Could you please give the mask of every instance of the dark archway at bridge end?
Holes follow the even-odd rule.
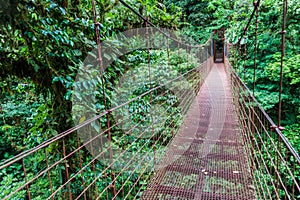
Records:
[[[224,63],[224,40],[225,28],[220,28],[222,29],[215,30],[213,34],[213,38],[214,60],[215,63]]]

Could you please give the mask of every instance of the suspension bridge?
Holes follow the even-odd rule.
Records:
[[[148,58],[146,65],[147,71],[132,71],[125,80],[129,82],[130,93],[136,95],[121,100],[115,105],[107,103],[104,110],[93,115],[80,116],[78,125],[45,141],[39,145],[1,163],[0,170],[5,171],[19,170],[23,181],[13,185],[12,190],[4,195],[4,199],[85,199],[230,199],[234,200],[239,199],[300,199],[299,173],[300,169],[300,158],[281,131],[279,111],[279,122],[275,124],[254,97],[254,92],[250,91],[231,65],[230,51],[238,50],[242,37],[246,34],[253,17],[258,15],[259,1],[255,3],[252,14],[242,36],[236,45],[226,45],[224,37],[224,29],[215,32],[212,38],[206,44],[198,46],[190,45],[158,28],[123,1],[119,1],[145,21],[146,29],[141,34],[146,36],[145,46]],[[165,68],[152,66],[150,26],[159,32],[166,43],[166,61]],[[197,59],[195,67],[172,74],[170,50],[177,51],[178,58],[191,55]],[[93,0],[93,8],[98,47],[97,65],[102,72],[105,60],[102,56],[95,3]],[[135,80],[140,75],[146,73],[147,87]],[[166,76],[157,74],[163,70],[168,72]],[[284,56],[284,25],[282,39]],[[119,98],[126,96],[121,92],[117,93]],[[143,106],[139,106],[143,100],[147,102]],[[103,83],[102,91],[108,90]],[[136,93],[142,86],[144,90]],[[256,67],[256,55],[253,67]],[[34,165],[35,171],[30,167]]]

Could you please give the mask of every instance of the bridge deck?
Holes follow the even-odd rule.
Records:
[[[142,199],[226,199],[230,199],[234,200],[239,199],[255,199],[255,194],[252,176],[243,143],[243,138],[240,132],[237,118],[235,114],[229,77],[224,68],[224,64],[215,64],[205,81],[186,116],[185,120],[178,133],[169,146],[168,150],[164,156],[156,167],[156,171],[147,189],[143,194]]]

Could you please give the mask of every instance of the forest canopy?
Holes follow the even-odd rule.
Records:
[[[32,148],[74,126],[71,114],[72,110],[71,98],[75,79],[78,72],[78,67],[96,45],[95,26],[91,0],[0,0],[0,19],[0,126],[0,161],[8,159],[25,150]],[[233,44],[237,42],[253,9],[253,0],[237,0],[233,1],[223,0],[129,0],[128,3],[143,16],[148,17],[152,23],[159,27],[176,30],[201,44],[208,40],[214,30],[225,28],[226,42]],[[276,122],[279,103],[278,97],[281,43],[282,1],[272,0],[263,0],[259,8],[258,25],[258,37],[256,85],[254,95],[268,114]],[[283,76],[282,113],[282,125],[286,129],[282,132],[289,140],[296,152],[300,153],[300,28],[300,5],[298,0],[289,0],[286,29],[286,54],[284,59]],[[117,0],[96,0],[101,42],[105,41],[117,34],[132,29],[145,27],[145,22],[127,9]],[[241,44],[247,46],[246,78],[243,74],[244,62],[242,56],[237,59],[235,69],[246,82],[247,86],[252,90],[254,82],[253,77],[254,72],[253,65],[255,40],[255,26],[253,22]],[[113,64],[113,69],[105,74],[112,85],[116,79],[130,67],[135,66],[137,61],[146,62],[149,56],[140,50],[121,58]],[[154,52],[152,56],[161,61],[160,57],[167,58],[166,53]],[[171,56],[175,64],[181,63],[180,58],[176,58],[175,52],[171,52]],[[61,153],[61,146],[52,149],[52,154]],[[71,141],[71,148],[77,141]],[[9,174],[14,175],[14,170],[10,170]],[[11,189],[1,189],[5,193]],[[130,64],[123,64],[125,59]],[[182,71],[190,69],[186,67]]]

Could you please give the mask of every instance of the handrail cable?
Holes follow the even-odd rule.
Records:
[[[255,97],[251,94],[250,90],[247,85],[243,82],[235,71],[232,71],[233,74],[235,78],[237,78],[242,86],[248,91],[250,96],[253,100],[262,113],[270,123],[272,127],[275,127],[275,130],[276,132],[283,141],[285,145],[296,159],[299,165],[300,163],[300,157],[296,151],[285,136],[282,133],[280,129],[276,126],[274,122],[271,118],[265,111]]]
[[[198,66],[175,75],[177,76],[157,86],[153,85],[152,80],[154,76],[151,66],[150,43],[149,26],[153,27],[161,33],[167,38],[168,53],[169,55],[169,44],[168,38],[178,43],[178,57],[180,57],[181,43],[187,47],[186,52],[189,53],[188,48],[209,47],[210,38],[205,44],[197,46],[188,45],[176,34],[172,35],[150,22],[149,18],[143,16],[137,11],[123,0],[119,0],[123,5],[132,11],[139,17],[145,21],[146,25],[147,50],[148,54],[148,74],[150,83],[150,87],[143,93],[138,96],[116,105],[110,107],[107,103],[106,90],[108,89],[104,75],[101,45],[100,32],[99,26],[102,25],[97,20],[97,16],[95,0],[91,0],[94,20],[96,40],[98,51],[97,61],[100,68],[102,85],[101,83],[104,103],[104,109],[93,117],[45,141],[39,145],[23,152],[17,155],[12,158],[0,163],[0,170],[1,170],[16,162],[21,161],[23,167],[25,184],[18,186],[9,194],[4,199],[12,197],[23,189],[27,191],[28,199],[31,199],[31,193],[30,186],[47,173],[50,184],[51,195],[46,199],[52,199],[63,191],[63,198],[76,199],[87,199],[88,191],[93,191],[94,198],[99,199],[105,195],[108,200],[110,192],[112,195],[112,199],[116,199],[123,190],[127,181],[131,179],[135,175],[132,170],[124,183],[122,176],[125,170],[129,170],[135,159],[141,159],[136,153],[119,172],[115,167],[122,158],[133,146],[133,142],[124,150],[119,154],[113,153],[113,147],[111,130],[122,122],[111,120],[112,112],[133,102],[146,95],[150,95],[150,113],[152,128],[152,135],[139,147],[137,152],[142,151],[144,147],[151,144],[155,156],[149,160],[148,156],[152,153],[149,149],[143,157],[140,164],[134,166],[134,170],[140,170],[140,173],[131,186],[125,197],[126,198],[130,195],[134,195],[138,197],[143,189],[140,184],[140,180],[151,163],[156,163],[156,145],[170,140],[162,134],[156,135],[153,128],[162,129],[167,120],[173,136],[173,131],[176,130],[176,126],[171,126],[175,121],[170,113],[158,127],[154,127],[154,119],[152,113],[152,105],[157,97],[154,97],[153,92],[172,83],[177,80],[183,78],[187,75],[191,77],[192,86],[196,80],[196,83],[192,90],[202,84],[207,74],[207,70],[211,67],[209,63],[211,55],[208,48],[207,50],[199,53],[205,54],[203,62]],[[241,115],[243,121],[253,125],[251,129],[249,125],[243,127],[250,140],[254,139],[255,144],[260,153],[259,155],[269,175],[270,173],[261,150],[266,150],[266,154],[270,161],[271,165],[275,170],[274,176],[278,178],[276,183],[272,180],[275,178],[270,177],[271,184],[275,189],[276,196],[280,198],[280,190],[282,190],[290,200],[290,192],[286,186],[284,172],[281,172],[282,168],[281,161],[286,169],[288,175],[291,175],[293,183],[292,190],[292,200],[295,197],[294,190],[300,188],[296,178],[294,177],[293,170],[295,171],[295,163],[300,164],[300,157],[282,133],[281,121],[283,81],[283,69],[285,50],[285,33],[287,10],[287,0],[283,0],[283,20],[282,25],[280,78],[278,118],[278,125],[277,127],[254,97],[256,82],[257,55],[258,43],[258,26],[259,8],[260,0],[253,0],[254,9],[243,32],[237,43],[232,45],[236,48],[241,47],[241,41],[246,35],[253,17],[256,16],[254,56],[254,66],[253,89],[252,94],[245,83],[246,79],[246,69],[247,53],[246,42],[244,45],[244,81],[242,81],[237,72],[232,71],[233,81],[238,82],[238,91],[241,87],[247,94],[242,94],[245,92],[238,92],[238,102],[242,97],[243,106]],[[91,138],[81,144],[79,137],[77,135],[78,147],[68,152],[65,135],[66,136],[87,125],[88,125],[104,116],[107,118],[104,126],[106,130],[98,130],[96,136],[92,136],[89,132]],[[26,164],[24,158],[44,148],[46,159],[46,167],[32,176],[26,173]],[[59,140],[62,141],[63,157],[48,162],[47,151],[47,146]],[[66,178],[61,180],[58,187],[53,187],[51,180],[51,170],[60,165],[64,165]],[[259,134],[261,127],[271,141],[276,154],[278,154],[276,158],[272,159],[272,155],[264,141],[264,136]],[[107,153],[107,157],[108,164],[100,173],[96,169],[95,160]],[[80,161],[80,170],[74,172],[70,170],[68,162],[79,154]],[[81,149],[90,145],[92,158],[87,160],[83,163],[81,159]],[[79,195],[73,192],[71,188],[71,184],[76,183],[77,179],[82,178],[81,183],[83,188],[79,190]],[[190,101],[194,95],[186,95],[184,89],[180,91],[180,97],[184,96],[188,98],[182,108],[189,109]],[[95,156],[93,152],[93,142],[100,142],[98,139],[101,139],[101,152]],[[282,150],[289,150],[289,156],[293,155],[294,158],[293,167],[289,167],[288,162],[292,161],[288,158],[285,159]],[[105,176],[108,181],[104,189],[99,190],[98,185],[99,179]],[[122,138],[133,132],[140,122],[136,123],[120,137]],[[275,134],[278,139],[277,145],[275,140],[272,140],[268,130],[270,124]],[[84,181],[83,173],[91,169],[91,181]],[[205,71],[204,79],[201,78],[197,79],[197,75],[192,74],[200,72],[201,66]],[[104,147],[102,143],[102,135],[106,135],[109,142],[109,146]],[[146,128],[136,137],[135,141],[148,133]],[[251,158],[253,163],[257,160],[257,155],[253,153]],[[265,178],[263,178],[267,191],[271,197],[270,192]],[[167,114],[173,104],[162,112]],[[147,165],[142,167],[144,159],[148,159]],[[252,135],[258,134],[258,138],[252,137]],[[130,119],[132,112],[125,119]],[[170,63],[168,54],[168,68]],[[263,175],[264,170],[259,169]],[[137,193],[136,187],[140,187]],[[142,121],[147,119],[143,116]],[[73,198],[73,194],[78,196]],[[122,184],[121,188],[117,185]],[[252,119],[249,117],[252,113]],[[262,121],[260,116],[264,117]]]
[[[0,170],[10,165],[15,162],[20,160],[37,151],[60,139],[89,124],[114,111],[118,110],[118,109],[135,101],[142,97],[143,97],[149,94],[154,91],[164,87],[170,84],[171,83],[181,79],[186,75],[198,69],[200,67],[196,67],[184,73],[179,75],[173,79],[169,80],[164,83],[149,90],[138,96],[133,98],[128,101],[121,104],[101,113],[101,114],[95,116],[65,131],[58,135],[53,137],[46,141],[35,147],[25,151],[15,156],[0,163]]]
[[[283,73],[283,64],[285,53],[285,36],[286,32],[285,27],[286,27],[287,9],[288,7],[287,0],[282,0],[284,1],[283,6],[282,28],[281,35],[282,33],[282,41],[281,56],[280,77],[280,82],[279,99],[278,120],[278,126],[276,126],[272,119],[268,116],[255,98],[253,94],[250,94],[252,98],[254,98],[255,103],[259,106],[259,108],[263,113],[271,124],[271,128],[277,129],[276,130],[277,134],[281,137],[285,144],[291,152],[298,162],[300,165],[300,157],[293,147],[291,145],[288,140],[281,132],[281,131],[285,128],[280,126],[281,121],[282,101],[282,97]],[[257,2],[253,3],[254,7],[254,9],[249,20],[245,29],[238,42],[233,45],[238,45],[241,52],[241,45],[240,43],[241,39],[247,31],[253,17],[256,12],[257,17],[256,20],[256,26],[258,30],[258,9],[260,5],[260,0],[257,0]],[[247,88],[247,90],[251,91],[249,89],[243,81],[242,85]],[[238,77],[237,73],[234,75]],[[256,36],[256,41],[257,39],[257,34]]]
[[[11,158],[4,161],[4,162],[0,163],[0,170],[5,167],[9,165],[15,161],[20,160],[25,157],[34,152],[62,138],[94,121],[95,121],[121,107],[138,99],[140,97],[136,97],[127,102],[124,103],[108,110],[103,112],[98,115],[79,124],[55,136],[35,147],[31,149],[25,151]],[[192,70],[187,71],[189,72],[184,73],[162,85],[156,87],[146,92],[141,95],[142,96],[149,94],[150,92],[166,85],[172,82],[177,80],[185,75]],[[177,42],[182,44],[182,41],[176,39],[172,37],[153,24],[152,22],[148,20],[148,24],[155,28],[157,30],[168,38],[169,38]],[[145,21],[147,21],[147,19],[141,15],[133,8],[125,2],[123,0],[119,0],[124,6],[128,8],[132,11],[139,17]],[[210,37],[205,43],[198,46],[194,46],[185,44],[187,46],[191,48],[197,48],[206,46],[211,41]],[[94,17],[95,29],[97,31],[96,27],[98,27],[101,23],[97,22],[97,18]],[[97,39],[100,43],[100,33],[96,32]],[[100,63],[101,62],[101,58],[99,58]],[[103,68],[102,70],[100,66],[100,69],[102,72]],[[101,49],[101,47],[97,50]],[[94,12],[97,10],[93,11]],[[99,34],[99,38],[98,35]]]

